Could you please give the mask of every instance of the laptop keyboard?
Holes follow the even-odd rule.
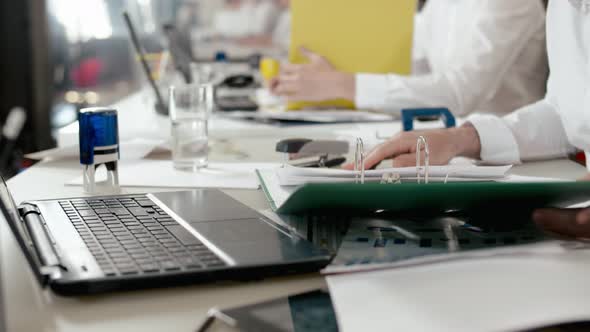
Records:
[[[106,276],[159,273],[167,271],[197,270],[224,267],[225,263],[214,253],[182,226],[175,221],[145,195],[114,197],[103,199],[81,199],[58,201]]]

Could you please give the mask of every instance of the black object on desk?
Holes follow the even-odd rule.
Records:
[[[214,308],[209,311],[206,320],[197,328],[197,332],[206,332],[216,320],[245,332],[256,332],[260,331],[273,332],[313,332],[317,331],[332,332],[338,331],[338,327],[335,313],[330,295],[325,289],[313,291],[245,306],[223,310]]]
[[[215,102],[218,109],[222,111],[256,111],[259,107],[257,103],[252,99],[251,95],[255,88],[258,86],[253,76],[248,74],[240,74],[238,75],[232,75],[227,77],[219,84],[215,87]]]
[[[163,29],[168,42],[171,56],[175,65],[176,70],[181,73],[186,83],[189,84],[193,82],[194,78],[191,69],[191,62],[194,62],[195,60],[192,54],[190,37],[183,35],[173,24],[164,24]]]
[[[147,62],[145,53],[140,43],[133,24],[128,13],[124,11],[123,17],[129,31],[131,37],[132,43],[136,51],[139,55],[143,70],[154,93],[156,98],[156,102],[155,106],[156,112],[164,115],[168,115],[169,110],[165,101],[154,80],[151,75],[151,71]]]
[[[303,167],[335,167],[340,165],[347,160],[343,155],[347,154],[349,149],[349,143],[345,141],[331,140],[317,140],[294,138],[296,139],[287,139],[279,141],[276,145],[276,151],[283,153],[289,156],[290,164],[294,166]]]

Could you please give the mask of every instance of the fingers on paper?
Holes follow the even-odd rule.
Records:
[[[534,212],[533,219],[536,224],[547,231],[571,237],[580,238],[590,238],[590,209],[540,209]]]
[[[392,166],[396,168],[408,167],[412,167],[417,166],[416,163],[416,157],[415,153],[410,153],[412,154],[404,154],[393,158],[392,162]]]
[[[365,164],[366,168],[369,169],[378,164],[382,161],[386,159],[395,158],[402,154],[410,153],[413,152],[412,146],[407,144],[407,140],[403,139],[393,139],[378,146],[369,153],[366,159]]]

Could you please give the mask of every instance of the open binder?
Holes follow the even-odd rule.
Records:
[[[416,210],[430,214],[443,213],[453,210],[483,212],[501,209],[505,212],[516,209],[520,211],[549,206],[563,207],[590,201],[590,184],[581,182],[525,183],[476,182],[478,183],[437,183],[427,184],[405,183],[393,185],[371,183],[363,184],[307,184],[294,191],[284,203],[276,208],[277,213],[296,214],[331,211],[345,212],[371,212],[382,210],[393,212],[400,212]]]
[[[424,166],[417,160],[418,173],[414,182],[403,182],[393,176],[384,179],[379,183],[365,183],[364,156],[362,149],[362,141],[358,141],[355,159],[358,174],[356,183],[309,183],[297,188],[281,188],[269,173],[258,172],[262,187],[274,210],[282,214],[335,213],[351,214],[381,211],[394,212],[418,212],[426,214],[439,214],[451,211],[460,211],[493,214],[497,212],[509,213],[513,211],[528,213],[535,208],[546,207],[564,207],[590,201],[590,183],[586,182],[460,182],[429,182],[429,157],[428,148],[424,138],[420,136],[417,151],[426,151]]]

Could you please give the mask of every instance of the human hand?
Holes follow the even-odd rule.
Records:
[[[373,149],[365,158],[365,168],[370,169],[377,165],[382,161],[386,159],[392,159],[393,167],[410,167],[416,165],[416,156],[417,140],[420,135],[425,138],[429,148],[429,161],[430,165],[447,165],[451,159],[458,156],[470,157],[475,159],[479,157],[481,148],[477,132],[471,124],[467,124],[458,128],[404,132],[396,135]],[[343,166],[344,169],[354,170],[354,164],[350,163]],[[424,160],[424,151],[422,151],[421,160]]]
[[[302,47],[299,51],[310,61],[306,64],[282,64],[279,76],[271,81],[270,87],[273,94],[285,97],[290,100],[317,101],[340,98],[353,100],[355,93],[355,79],[354,75],[341,72],[335,69],[331,63],[322,56],[306,49]]]
[[[583,209],[538,209],[533,214],[533,219],[536,224],[545,230],[550,232],[575,238],[590,238],[590,208]],[[580,180],[585,181],[590,181],[590,173]]]

